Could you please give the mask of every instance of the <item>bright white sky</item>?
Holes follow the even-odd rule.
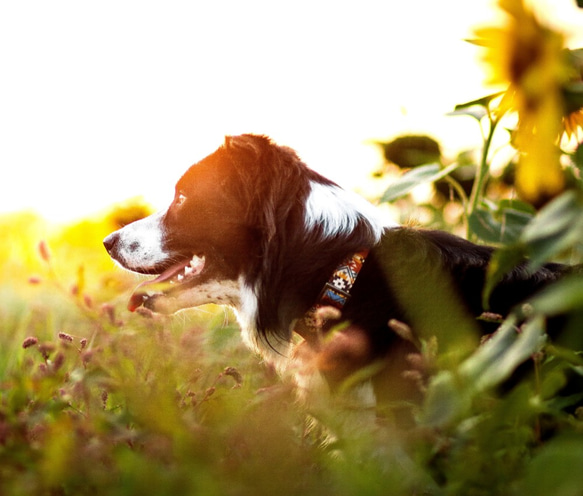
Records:
[[[443,116],[457,103],[483,96],[482,72],[476,61],[476,48],[460,40],[471,36],[472,27],[492,19],[491,0],[458,0],[393,2],[388,0],[335,1],[327,0],[139,1],[21,0],[0,2],[0,169],[0,213],[32,207],[54,222],[73,220],[139,194],[160,208],[171,199],[174,183],[187,167],[218,147],[224,135],[251,132],[266,134],[295,149],[310,166],[348,187],[359,186],[380,163],[380,155],[366,141],[372,138],[389,138],[405,132],[428,132],[441,140],[446,151],[478,143],[478,131],[468,118]],[[552,5],[548,18],[558,19],[569,32],[583,34],[583,12],[576,9],[574,0],[541,0],[536,3]]]

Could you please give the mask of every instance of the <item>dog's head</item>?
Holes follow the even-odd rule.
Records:
[[[287,327],[291,318],[311,304],[339,260],[351,251],[374,244],[379,239],[383,226],[372,206],[362,199],[345,191],[308,168],[291,149],[274,144],[265,136],[244,135],[227,138],[219,149],[191,167],[176,184],[175,197],[168,209],[128,225],[108,236],[104,241],[107,251],[122,267],[138,273],[157,275],[153,279],[140,284],[130,299],[129,307],[132,311],[142,305],[156,312],[172,313],[182,308],[211,303],[228,304],[243,310],[250,325],[263,334]]]
[[[263,174],[270,174],[257,159],[276,147],[265,137],[246,135],[238,137],[228,137],[217,151],[189,168],[176,184],[174,199],[168,209],[128,225],[110,235],[103,242],[110,256],[126,269],[143,274],[157,274],[156,278],[141,284],[130,299],[129,309],[134,310],[142,304],[155,311],[172,312],[184,307],[212,302],[238,304],[240,279],[257,260],[260,248],[258,244],[270,220],[257,218],[258,214],[252,207],[256,197],[262,193]]]

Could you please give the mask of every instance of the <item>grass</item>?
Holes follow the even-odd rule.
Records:
[[[331,441],[326,428],[297,399],[292,386],[243,346],[233,314],[221,307],[208,306],[171,317],[130,313],[124,309],[129,290],[136,282],[133,277],[98,262],[80,271],[82,261],[63,256],[58,245],[36,255],[36,262],[4,277],[0,289],[0,494],[5,495],[247,495],[427,495],[552,494],[562,496],[581,494],[583,476],[576,468],[583,456],[583,422],[578,411],[565,412],[557,394],[573,364],[548,350],[539,357],[537,378],[525,380],[503,397],[490,390],[474,390],[472,381],[462,384],[460,374],[433,387],[433,400],[417,410],[417,424],[407,433],[397,432],[383,423],[376,431]],[[495,367],[476,370],[471,360],[464,365],[469,377],[484,377],[495,372]],[[98,261],[99,255],[91,251],[81,258]],[[344,408],[340,406],[323,417],[333,418]],[[447,419],[433,424],[423,418]],[[426,353],[436,353],[433,342]]]
[[[286,481],[293,488],[299,484],[293,469],[311,448],[300,442],[303,420],[289,388],[281,385],[271,370],[263,366],[242,347],[233,319],[221,309],[204,310],[186,318],[147,318],[124,314],[116,307],[83,308],[74,296],[69,303],[60,296],[37,294],[34,304],[6,295],[2,300],[2,397],[0,409],[0,482],[3,494],[199,494],[235,494],[272,489]]]

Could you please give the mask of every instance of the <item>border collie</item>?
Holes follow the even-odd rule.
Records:
[[[377,386],[376,395],[388,401],[418,400],[420,392],[402,372],[410,368],[406,357],[417,348],[389,325],[390,320],[403,322],[423,336],[447,336],[455,343],[456,331],[476,326],[476,317],[482,314],[482,291],[492,248],[480,246],[443,232],[402,227],[383,221],[375,207],[308,168],[292,149],[274,144],[268,137],[255,135],[229,136],[218,150],[189,168],[176,185],[174,199],[168,209],[123,227],[106,238],[104,244],[111,257],[127,270],[157,276],[139,285],[129,300],[130,311],[143,306],[155,312],[168,313],[209,303],[230,305],[236,309],[245,343],[281,369],[300,360],[332,390],[367,366]],[[504,315],[515,305],[564,272],[560,265],[549,264],[531,275],[522,264],[506,276],[492,292],[488,311]]]

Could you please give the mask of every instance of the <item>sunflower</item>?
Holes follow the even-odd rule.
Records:
[[[521,153],[516,173],[516,187],[521,197],[535,204],[540,204],[560,193],[565,187],[565,178],[560,162],[559,138],[563,131],[563,89],[572,72],[565,56],[564,41],[562,34],[542,25],[533,13],[524,6],[523,0],[499,0],[499,6],[507,14],[505,25],[501,27],[492,27],[475,30],[479,39],[477,43],[485,48],[483,60],[489,70],[487,82],[491,84],[507,84],[508,88],[499,105],[498,112],[516,111],[519,117],[514,142]]]

